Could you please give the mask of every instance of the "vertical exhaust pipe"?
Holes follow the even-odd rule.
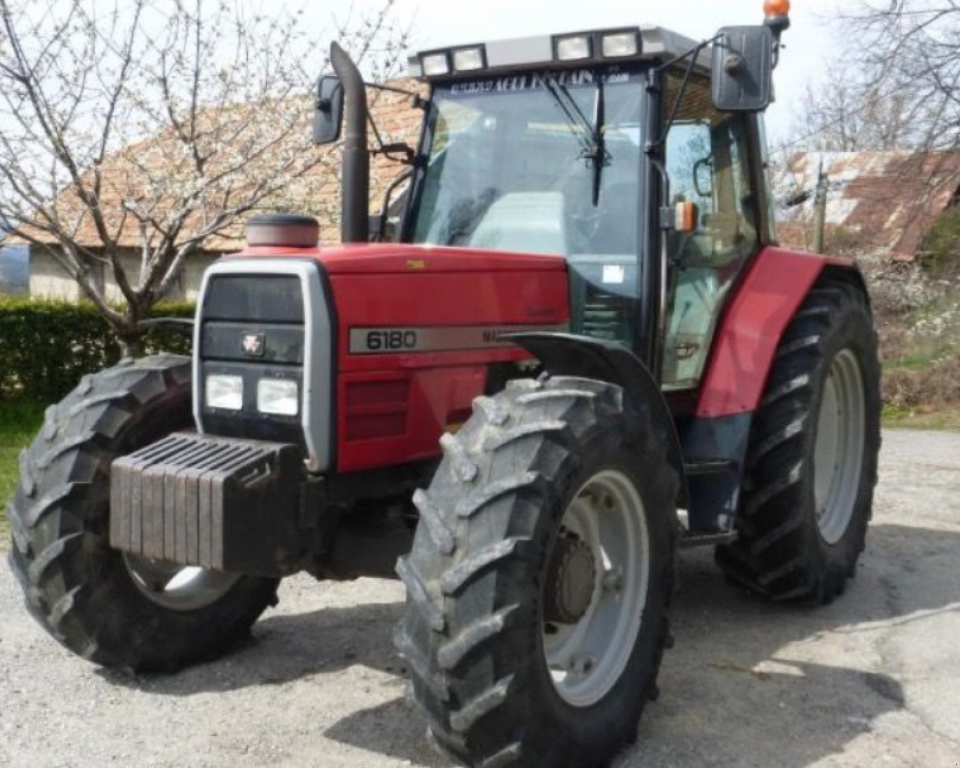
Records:
[[[369,241],[369,159],[367,133],[367,123],[369,114],[366,90],[361,74],[356,65],[344,49],[334,41],[331,47],[331,63],[344,88],[344,138],[342,162],[342,243],[365,243]]]

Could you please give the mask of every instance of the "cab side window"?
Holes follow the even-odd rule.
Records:
[[[697,386],[702,376],[721,312],[732,285],[749,258],[759,247],[756,196],[750,173],[746,116],[720,113],[713,109],[709,81],[693,77],[683,101],[678,119],[669,132],[666,147],[666,163],[671,189],[670,203],[691,202],[697,206],[696,228],[693,232],[673,234],[669,243],[671,261],[668,297],[668,321],[664,339],[663,384],[668,389],[689,389]],[[669,109],[676,97],[677,78],[670,77],[666,100]]]

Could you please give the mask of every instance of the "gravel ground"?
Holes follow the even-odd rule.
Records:
[[[892,431],[886,435],[876,518],[858,577],[841,601],[819,611],[769,606],[725,584],[707,551],[685,555],[676,621],[677,647],[666,658],[661,678],[662,698],[647,710],[636,746],[619,760],[616,768],[718,767],[897,766],[960,767],[960,435]],[[0,569],[0,765],[37,767],[125,765],[194,767],[293,766],[336,768],[449,765],[426,746],[421,722],[403,701],[404,676],[389,639],[403,593],[396,584],[367,580],[345,585],[317,584],[306,578],[290,579],[282,589],[280,606],[262,618],[249,642],[226,659],[167,677],[133,678],[96,668],[69,655],[35,625],[21,607],[19,593],[7,569]]]

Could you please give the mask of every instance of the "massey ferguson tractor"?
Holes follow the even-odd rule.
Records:
[[[394,186],[378,218],[369,215],[368,95],[360,73],[341,47],[332,47],[333,74],[319,81],[314,135],[318,145],[342,140],[342,246],[318,248],[318,225],[306,216],[269,215],[250,220],[246,251],[218,260],[205,274],[193,330],[193,358],[166,355],[134,360],[86,378],[49,412],[41,432],[22,458],[20,483],[10,509],[13,566],[34,616],[64,646],[98,665],[167,672],[226,651],[276,599],[279,579],[300,572],[330,580],[400,576],[408,597],[395,637],[432,740],[463,764],[485,768],[589,768],[605,764],[634,737],[645,702],[655,698],[662,655],[673,642],[669,622],[679,548],[710,545],[727,579],[768,599],[820,604],[837,597],[855,571],[871,514],[880,437],[877,346],[865,281],[852,262],[778,248],[763,127],[790,3],[768,0],[765,24],[726,28],[701,45],[660,28],[632,27],[500,41],[421,53],[410,61],[425,90],[413,103],[424,114],[420,144],[380,147],[407,164],[406,187]]]

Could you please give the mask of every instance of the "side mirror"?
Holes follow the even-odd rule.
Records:
[[[333,143],[339,140],[343,123],[344,107],[344,90],[340,79],[333,75],[324,75],[319,80],[313,127],[313,140],[316,145],[324,145]]]
[[[773,100],[773,84],[774,52],[777,45],[773,31],[767,26],[739,26],[722,28],[713,47],[712,74],[714,107],[723,112],[763,112]]]
[[[713,157],[707,157],[696,162],[693,169],[693,176],[694,188],[697,194],[702,198],[712,198],[713,194]]]

